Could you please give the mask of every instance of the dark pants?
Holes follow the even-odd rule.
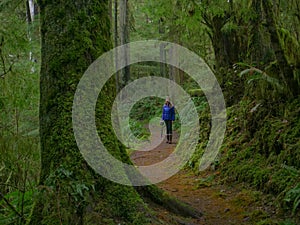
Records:
[[[166,128],[167,139],[168,141],[172,141],[172,120],[165,120]]]

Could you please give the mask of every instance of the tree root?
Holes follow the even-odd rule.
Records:
[[[160,189],[156,186],[152,185],[150,186],[136,187],[137,192],[139,193],[142,198],[146,198],[150,200],[155,203],[160,205],[169,211],[175,214],[180,216],[194,218],[199,219],[203,214],[195,209],[189,205],[169,195],[164,191]]]

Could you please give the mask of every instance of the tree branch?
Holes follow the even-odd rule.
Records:
[[[4,78],[6,74],[7,74],[12,71],[12,68],[14,64],[14,62],[13,62],[10,64],[8,69],[6,69],[5,63],[5,59],[2,53],[2,48],[4,45],[4,37],[2,36],[0,44],[0,59],[3,66],[3,72],[4,73],[0,74],[0,78]]]

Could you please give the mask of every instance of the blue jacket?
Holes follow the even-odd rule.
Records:
[[[163,108],[162,116],[162,120],[170,120],[174,121],[175,119],[175,111],[174,106],[170,107],[166,105],[164,105]]]

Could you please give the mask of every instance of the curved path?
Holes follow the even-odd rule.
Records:
[[[258,209],[257,202],[250,193],[244,190],[239,190],[235,187],[222,186],[216,183],[214,177],[217,177],[218,172],[209,170],[197,176],[191,172],[183,170],[170,178],[158,184],[158,186],[173,196],[186,203],[203,213],[203,216],[199,219],[181,218],[156,205],[152,205],[157,213],[163,224],[167,224],[204,225],[228,225],[255,224],[256,217],[255,212],[264,213],[264,211],[270,211],[270,209]],[[154,149],[150,151],[136,151],[131,154],[131,160],[137,165],[150,165],[160,161],[168,156],[175,148],[176,143],[178,139],[178,135],[174,134],[174,144],[168,144],[164,141]],[[160,139],[160,134],[155,136]],[[270,212],[271,214],[275,212]]]

